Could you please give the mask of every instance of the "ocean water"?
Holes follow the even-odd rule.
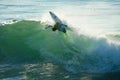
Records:
[[[0,0],[0,80],[120,80],[120,29],[119,24],[120,18],[120,1],[118,0],[73,0],[66,1],[64,0],[57,0],[59,1],[52,0],[46,1],[48,0],[26,0],[22,1],[18,0]],[[68,30],[66,34],[58,31],[54,32],[50,29],[45,29],[46,26],[51,25],[55,25],[49,14],[49,10],[53,12],[66,24],[72,29]]]

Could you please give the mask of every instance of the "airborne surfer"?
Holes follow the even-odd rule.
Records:
[[[55,14],[50,11],[49,13],[50,13],[52,19],[54,20],[55,24],[54,26],[48,25],[50,26],[46,27],[46,29],[49,28],[51,28],[53,32],[54,31],[58,30],[65,33],[66,33],[66,31],[67,25],[63,24],[63,23]]]
[[[53,31],[54,31],[58,30],[63,32],[66,33],[66,29],[61,27],[62,26],[58,23],[57,22],[54,26],[48,25],[50,26],[46,27],[46,29],[50,27],[52,30]]]

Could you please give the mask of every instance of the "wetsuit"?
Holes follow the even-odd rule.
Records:
[[[60,30],[61,32],[60,27],[61,25],[58,23],[56,23],[52,29],[53,31]],[[65,34],[66,32],[65,28],[64,27],[62,30]]]

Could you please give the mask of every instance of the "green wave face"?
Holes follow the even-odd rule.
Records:
[[[27,44],[29,40],[28,41],[29,37],[36,35],[34,34],[38,32],[35,32],[40,30],[36,30],[41,26],[43,25],[39,23],[41,22],[29,21],[21,21],[13,24],[8,24],[4,26],[1,26],[0,29],[0,46],[1,44],[0,49],[0,57],[1,61],[16,62],[23,62],[36,61],[40,59],[41,59],[39,52],[39,51],[33,49]]]
[[[81,35],[77,35],[74,31],[70,31],[68,30],[66,34],[63,33],[58,31],[54,32],[50,29],[46,29],[44,28],[48,25],[46,23],[42,23],[38,21],[27,21],[23,20],[25,21],[21,21],[11,24],[7,24],[3,26],[0,26],[0,62],[3,63],[7,62],[8,63],[25,63],[30,62],[28,63],[35,62],[43,62],[44,60],[51,61],[53,62],[61,65],[67,70],[74,73],[79,72],[103,72],[116,71],[120,69],[119,64],[120,66],[120,58],[119,60],[120,54],[119,55],[120,50],[120,46],[113,44],[109,44],[106,39],[98,39],[90,38],[89,36]]]

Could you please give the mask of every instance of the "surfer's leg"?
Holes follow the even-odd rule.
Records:
[[[66,33],[66,29],[64,27],[63,32]]]

